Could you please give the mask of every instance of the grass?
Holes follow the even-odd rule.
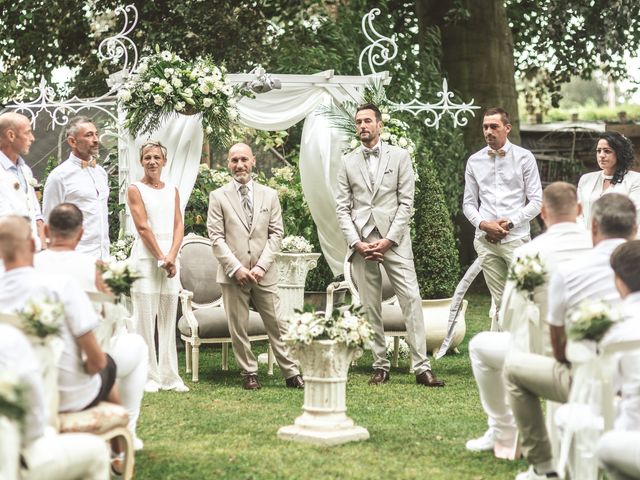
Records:
[[[448,383],[444,389],[427,389],[416,385],[414,376],[410,374],[408,360],[402,360],[398,369],[392,369],[390,382],[379,387],[369,386],[371,356],[368,351],[350,371],[347,392],[348,415],[359,425],[368,428],[371,437],[368,441],[323,448],[278,440],[275,435],[279,427],[291,424],[301,412],[303,393],[286,388],[279,370],[270,378],[262,365],[260,371],[261,391],[243,391],[238,371],[232,359],[229,372],[220,371],[220,349],[201,349],[200,382],[194,385],[184,373],[184,351],[180,356],[181,373],[192,391],[183,394],[164,392],[144,395],[138,434],[145,441],[145,449],[136,455],[136,479],[180,479],[203,478],[244,479],[397,479],[465,480],[511,479],[527,466],[523,461],[511,462],[494,459],[491,453],[470,453],[463,448],[467,439],[481,435],[486,428],[486,418],[482,411],[469,363],[467,345],[470,338],[477,332],[488,328],[489,296],[479,294],[468,295],[467,334],[459,355],[449,355],[433,364],[434,371]],[[264,345],[256,344],[256,351],[264,351]]]

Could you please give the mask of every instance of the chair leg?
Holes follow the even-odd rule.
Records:
[[[268,375],[273,375],[274,369],[275,358],[272,347],[270,341],[268,344],[268,350],[267,355],[268,355],[267,359],[268,367]]]
[[[227,372],[229,368],[228,363],[228,352],[229,344],[227,343],[223,343],[222,346],[222,370]]]
[[[192,369],[192,361],[191,357],[192,353],[192,346],[188,339],[185,342],[185,351],[186,369],[186,373],[191,373]]]
[[[199,380],[199,345],[193,345],[192,350],[192,381],[194,382],[198,382]]]
[[[105,433],[101,436],[104,440],[108,441],[119,437],[123,439],[124,445],[124,470],[121,477],[125,480],[129,480],[133,478],[135,459],[135,454],[132,437],[130,431],[125,427],[119,427]]]
[[[394,338],[393,336],[394,345],[394,349],[393,353],[392,362],[393,367],[397,368],[399,364],[399,347],[400,337],[396,336]]]

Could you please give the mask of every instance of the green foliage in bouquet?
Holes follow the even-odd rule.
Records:
[[[4,371],[0,373],[0,416],[5,417],[13,421],[22,422],[26,414],[25,395],[25,391],[24,387],[20,382],[18,377],[12,372]]]
[[[64,308],[61,302],[47,298],[33,299],[29,300],[22,310],[17,313],[22,322],[22,328],[25,334],[37,338],[44,339],[50,336],[59,334],[62,325],[64,314]]]
[[[603,301],[597,301],[585,300],[569,312],[568,317],[569,328],[567,333],[569,338],[576,341],[585,340],[589,340],[599,342],[617,320],[617,315],[614,313],[609,304]]]

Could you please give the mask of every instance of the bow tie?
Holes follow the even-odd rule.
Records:
[[[502,149],[496,150],[489,149],[488,151],[488,155],[491,157],[500,156],[500,157],[504,157],[506,153],[505,150]]]
[[[363,148],[363,153],[366,159],[368,159],[371,155],[378,156],[379,156],[380,150],[379,146],[371,149],[364,147]]]
[[[81,160],[81,168],[83,168],[83,169],[88,167],[95,168],[96,166],[96,160],[94,159],[90,159],[92,160]]]

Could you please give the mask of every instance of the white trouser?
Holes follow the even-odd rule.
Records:
[[[145,384],[147,380],[148,352],[147,344],[139,334],[125,333],[118,336],[110,354],[116,363],[117,369],[117,378],[123,405],[127,410],[129,415],[129,429],[135,438],[137,422],[139,415]]]
[[[613,480],[631,480],[640,478],[640,431],[618,431],[614,430],[606,433],[600,438],[597,448],[597,455],[600,462],[607,472],[609,478]]]
[[[502,374],[505,358],[511,343],[511,334],[507,332],[481,332],[472,338],[469,344],[469,349],[472,368],[479,392],[481,402],[484,410],[488,417],[488,425],[494,431],[496,440],[505,443],[514,439],[517,429],[515,420],[508,402]]]
[[[23,470],[21,478],[25,480],[74,480],[78,479],[87,480],[108,480],[110,475],[110,453],[106,442],[98,436],[80,433],[58,434],[53,434],[41,436],[22,451],[29,470]]]

